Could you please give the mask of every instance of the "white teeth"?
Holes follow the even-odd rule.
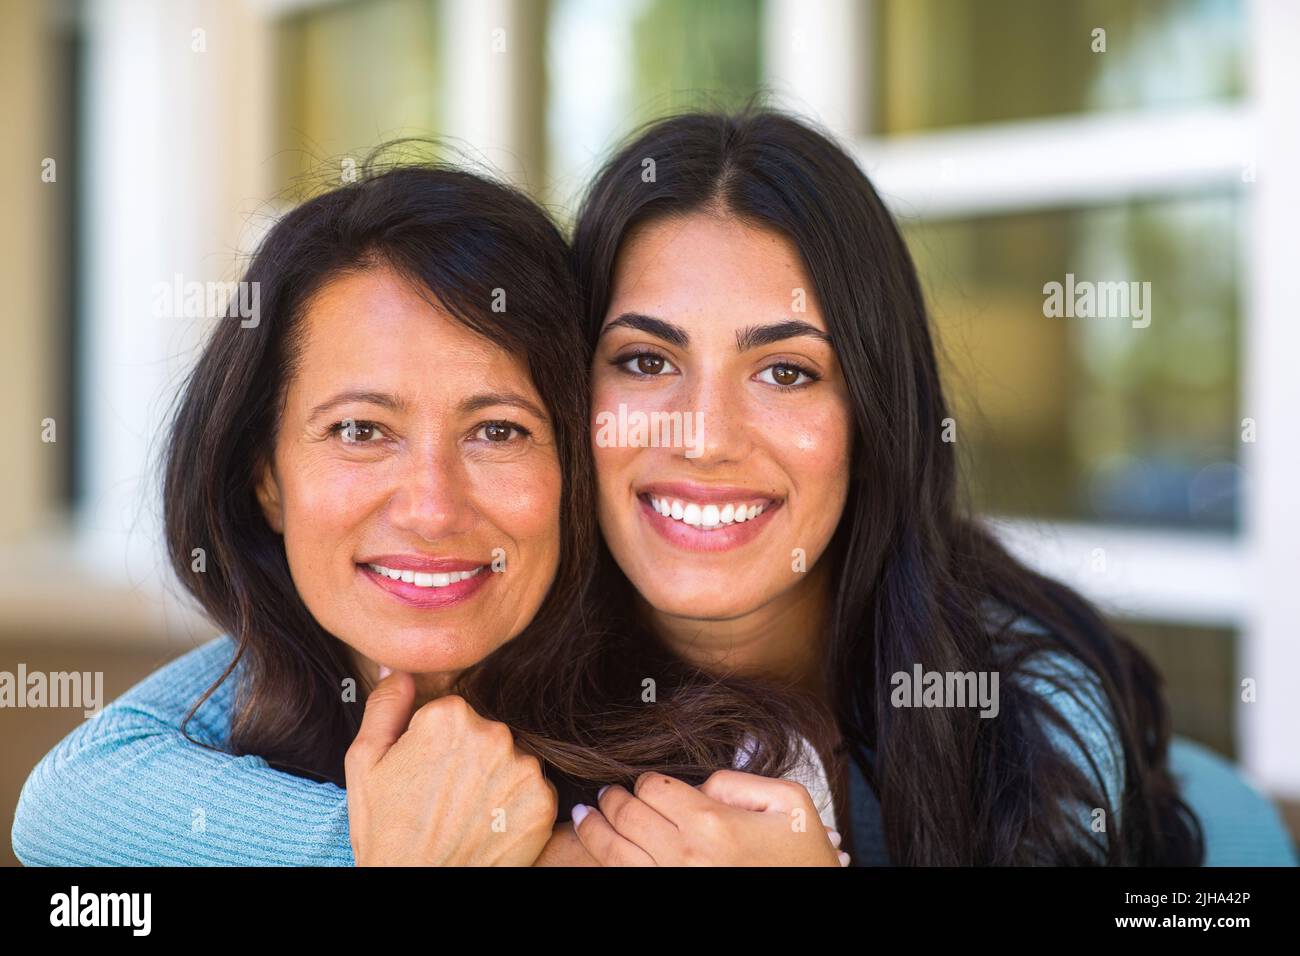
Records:
[[[700,505],[675,499],[660,498],[650,495],[649,500],[652,508],[661,516],[695,527],[710,530],[754,519],[764,511],[764,505],[747,505],[743,503],[728,503],[720,507],[715,504]]]
[[[482,570],[482,566],[470,571],[440,573],[418,572],[388,568],[373,564],[368,564],[370,569],[391,579],[413,584],[418,587],[425,588],[439,588],[454,584],[473,576],[477,574]]]

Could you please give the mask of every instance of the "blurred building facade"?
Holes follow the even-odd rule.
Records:
[[[901,223],[919,266],[940,339],[961,454],[976,504],[1025,558],[1095,599],[1154,656],[1166,678],[1177,730],[1233,758],[1269,793],[1300,803],[1300,641],[1300,504],[1293,492],[1300,469],[1298,326],[1289,313],[1300,295],[1295,226],[1300,208],[1298,5],[1282,0],[1084,0],[1069,4],[1000,0],[106,0],[49,4],[0,0],[0,99],[12,148],[0,152],[9,229],[0,241],[12,299],[0,391],[19,428],[6,453],[6,496],[0,503],[0,670],[69,655],[100,662],[111,695],[209,633],[169,584],[159,549],[155,463],[169,402],[212,320],[160,315],[153,298],[158,283],[234,280],[267,223],[305,193],[343,175],[375,145],[402,135],[441,137],[461,161],[477,162],[522,184],[567,224],[583,187],[617,139],[640,122],[689,106],[736,107],[758,90],[829,128],[852,149]],[[1150,290],[1144,316],[1045,316],[1045,286],[1073,282],[1132,282]],[[25,772],[79,717],[48,714],[6,748],[0,804],[11,808]],[[46,419],[56,422],[57,441],[39,440]]]

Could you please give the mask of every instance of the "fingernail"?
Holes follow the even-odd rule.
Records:
[[[832,830],[828,832],[828,836],[834,848],[838,848],[841,844],[842,837],[839,832]]]
[[[606,785],[598,790],[597,796],[598,800],[603,797],[604,792],[609,789],[610,785]]]
[[[590,812],[590,808],[583,804],[576,804],[571,811],[571,821],[576,829]]]
[[[849,866],[850,860],[849,853],[841,851],[838,856],[839,856],[839,860],[842,867],[846,867]]]
[[[378,674],[380,681],[392,674],[391,669],[383,665],[379,665]]]

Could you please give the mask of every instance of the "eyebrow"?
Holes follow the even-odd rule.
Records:
[[[813,337],[829,345],[833,344],[830,335],[809,323],[799,320],[788,320],[780,322],[746,327],[736,334],[737,350],[742,352],[795,337],[808,336]],[[607,324],[601,331],[601,337],[610,330],[619,327],[642,331],[682,348],[689,347],[690,336],[684,329],[667,321],[638,313],[624,313]]]
[[[367,390],[347,390],[337,394],[313,408],[309,417],[309,421],[337,406],[349,403],[362,403],[376,405],[395,412],[406,411],[407,405],[403,400],[392,394]],[[495,405],[506,405],[521,408],[544,422],[550,419],[532,400],[516,392],[491,392],[478,394],[465,399],[458,406],[460,413],[470,413]]]
[[[495,405],[503,405],[512,406],[523,409],[542,421],[549,421],[549,416],[531,400],[518,392],[502,392],[482,393],[463,400],[459,407],[462,412],[470,413]]]
[[[738,350],[742,352],[788,339],[803,336],[811,336],[824,342],[828,345],[832,344],[831,336],[807,322],[799,320],[788,320],[783,322],[747,327],[739,331],[736,336]]]
[[[689,334],[679,326],[660,319],[637,313],[624,313],[607,324],[601,331],[600,336],[613,329],[621,327],[642,331],[655,336],[676,346],[685,348],[689,343]]]
[[[377,405],[393,411],[401,411],[405,409],[405,403],[400,399],[392,394],[367,390],[347,390],[337,394],[314,407],[309,416],[309,420],[337,406],[349,403],[361,403]]]

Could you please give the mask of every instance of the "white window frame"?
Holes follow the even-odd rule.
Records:
[[[1228,188],[1242,196],[1249,225],[1242,307],[1242,414],[1257,421],[1259,441],[1242,447],[1241,461],[1249,488],[1240,536],[1006,519],[992,521],[1012,550],[1040,570],[1066,582],[1116,616],[1193,625],[1232,627],[1238,634],[1237,678],[1256,682],[1256,701],[1235,703],[1237,742],[1244,768],[1261,786],[1278,795],[1300,798],[1300,749],[1293,736],[1300,722],[1300,643],[1294,638],[1300,611],[1300,501],[1294,491],[1300,472],[1300,432],[1292,418],[1300,401],[1300,377],[1293,367],[1300,350],[1300,325],[1290,312],[1300,300],[1300,264],[1293,232],[1300,217],[1300,136],[1295,125],[1300,69],[1292,47],[1300,32],[1300,6],[1286,0],[1250,0],[1248,16],[1250,83],[1244,103],[1139,113],[1113,112],[972,127],[893,137],[872,137],[861,104],[843,92],[862,88],[870,59],[869,5],[847,0],[765,0],[766,80],[786,105],[828,126],[849,144],[890,208],[912,220],[1005,214],[1038,208],[1091,205]],[[1095,548],[1105,549],[1106,571],[1094,570]]]

